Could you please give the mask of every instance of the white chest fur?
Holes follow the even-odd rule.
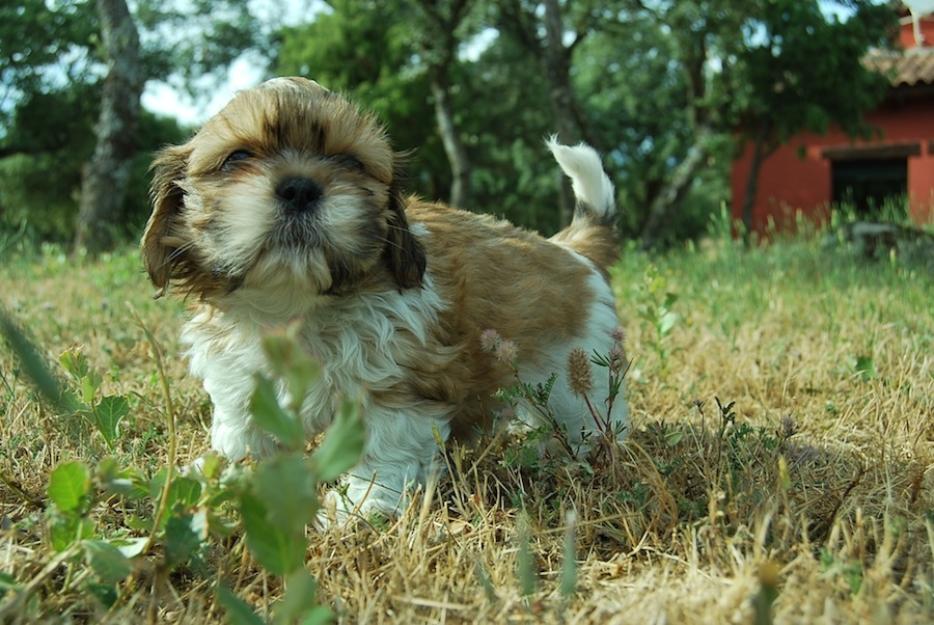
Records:
[[[443,305],[430,276],[426,276],[423,289],[366,294],[350,298],[336,298],[314,308],[300,319],[300,339],[306,348],[322,365],[322,374],[304,401],[302,413],[307,433],[312,434],[326,426],[342,398],[358,399],[370,410],[370,393],[390,390],[403,380],[404,371],[399,362],[417,357],[417,350],[425,348]],[[253,321],[248,311],[235,310],[229,313],[215,311],[198,313],[186,326],[181,339],[187,344],[192,373],[202,379],[215,407],[212,435],[212,447],[234,461],[250,453],[263,455],[273,450],[273,443],[252,425],[247,411],[256,373],[269,373],[260,345],[262,335],[272,328]]]

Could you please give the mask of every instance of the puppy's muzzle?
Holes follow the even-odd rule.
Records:
[[[314,210],[318,204],[323,194],[323,189],[313,180],[307,177],[289,176],[280,181],[275,190],[276,195],[283,210],[288,215],[293,215],[297,216]]]

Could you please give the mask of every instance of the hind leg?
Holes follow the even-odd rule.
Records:
[[[616,344],[615,334],[619,325],[612,292],[604,277],[595,271],[588,282],[593,297],[584,331],[579,336],[555,346],[547,362],[534,368],[520,366],[520,378],[533,384],[546,382],[553,373],[557,376],[549,398],[550,412],[567,434],[568,441],[578,456],[586,455],[594,438],[608,425],[620,440],[628,434],[628,408],[622,386],[611,407],[607,401],[610,391],[610,378],[608,369],[589,362],[593,354],[608,355]],[[580,349],[586,358],[578,358],[578,369],[590,370],[588,390],[585,394],[578,393],[582,384],[573,382],[569,364],[572,352]]]

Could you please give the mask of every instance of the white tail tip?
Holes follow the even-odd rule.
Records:
[[[615,212],[615,193],[613,185],[604,171],[600,157],[592,147],[584,143],[573,146],[563,145],[557,142],[556,136],[552,136],[545,142],[565,174],[571,179],[573,191],[578,202],[578,210],[587,213],[593,213],[600,219],[605,219],[613,216]]]

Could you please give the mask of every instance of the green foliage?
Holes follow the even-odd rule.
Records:
[[[311,458],[312,466],[321,481],[331,481],[354,466],[362,455],[365,441],[363,423],[358,404],[345,400],[342,406],[324,439]]]
[[[5,3],[0,9],[0,73],[3,77],[4,87],[12,87],[21,92],[28,92],[36,88],[47,80],[42,71],[52,65],[62,64],[66,76],[70,79],[82,72],[83,59],[77,58],[67,61],[67,53],[75,46],[90,46],[94,33],[93,2],[86,0],[59,0],[53,8],[47,0],[23,0],[15,3]],[[0,111],[0,120],[7,110],[4,106]]]
[[[83,166],[93,151],[102,84],[101,41],[95,3],[87,0],[30,0],[0,7],[0,72],[4,81],[0,117],[0,239],[26,225],[31,240],[67,242],[72,239]],[[267,47],[270,32],[259,27],[247,4],[236,0],[217,2],[148,2],[130,3],[142,31],[142,61],[147,78],[168,78],[170,74],[181,74],[192,92],[207,74],[216,74],[251,46]],[[179,142],[187,133],[176,120],[160,118],[143,110],[133,142],[138,151],[131,164],[130,177],[122,211],[109,226],[120,238],[135,239],[149,214],[149,167],[153,151],[165,144]]]
[[[863,381],[868,381],[876,377],[875,363],[872,357],[867,355],[861,355],[856,357],[854,365],[855,371]]]
[[[535,593],[538,583],[538,569],[531,548],[531,529],[528,517],[523,514],[519,520],[518,547],[516,561],[516,573],[521,595],[526,599]]]
[[[35,385],[40,394],[59,411],[69,411],[75,403],[74,399],[62,390],[60,383],[51,373],[34,346],[19,327],[0,310],[0,331],[13,351],[17,356],[25,374]]]
[[[90,489],[90,477],[88,469],[82,462],[72,461],[58,466],[51,474],[48,491],[49,497],[61,512],[67,513],[77,511],[82,505]]]
[[[320,370],[291,340],[279,337],[265,341],[271,369],[279,375],[277,382],[260,377],[251,405],[256,425],[279,437],[284,450],[257,464],[252,472],[232,465],[222,471],[221,460],[212,454],[204,458],[199,471],[183,476],[161,469],[150,477],[136,467],[122,467],[116,458],[102,458],[94,471],[84,462],[76,460],[59,464],[51,473],[48,488],[49,540],[54,551],[67,558],[68,575],[85,566],[94,578],[84,588],[108,607],[119,601],[121,584],[134,571],[135,563],[155,552],[166,571],[183,570],[207,576],[201,555],[209,546],[236,531],[243,531],[249,551],[263,569],[286,580],[287,592],[275,612],[274,625],[331,623],[332,612],[316,602],[314,579],[305,571],[306,527],[314,521],[319,508],[317,484],[334,479],[360,461],[365,439],[358,405],[346,401],[319,448],[307,459],[303,453],[304,436],[300,416],[303,394],[282,407],[276,384],[306,393]],[[119,445],[119,423],[129,412],[130,404],[125,396],[106,396],[95,403],[101,379],[80,351],[63,352],[60,361],[71,386],[62,392],[57,385],[44,393],[52,401],[64,394],[75,397],[76,413],[90,415],[111,450]],[[94,521],[95,508],[116,496],[143,515],[137,521],[111,535]],[[48,385],[53,376],[30,341],[12,323],[5,326],[21,357],[32,358],[35,364],[23,370],[34,383]],[[233,623],[263,623],[251,609],[224,586],[217,586],[217,597]],[[18,590],[12,580],[0,579],[0,591]],[[147,532],[146,536],[129,535],[133,531]]]
[[[564,600],[567,601],[575,594],[577,586],[577,559],[576,536],[576,516],[574,512],[568,512],[565,517],[565,532],[563,548],[563,556],[559,581],[559,592]]]
[[[101,540],[87,540],[82,543],[88,564],[102,584],[109,586],[114,586],[128,576],[131,571],[131,563],[116,546]]]
[[[0,599],[3,599],[7,592],[12,590],[16,590],[17,586],[18,586],[14,577],[6,573],[0,572]]]
[[[862,114],[882,100],[887,84],[885,77],[870,70],[862,64],[862,58],[868,48],[884,48],[891,45],[889,40],[896,17],[890,6],[864,0],[846,3],[856,12],[844,21],[827,17],[818,1],[767,0],[746,24],[746,45],[742,51],[733,85],[737,88],[736,115],[751,134],[769,127],[768,141],[782,141],[801,130],[824,132],[832,121],[853,135],[865,134],[868,130]]]
[[[865,0],[830,2],[793,0],[636,2],[615,0],[609,4],[557,2],[568,34],[577,38],[569,57],[572,96],[579,109],[580,123],[598,143],[619,194],[621,229],[628,238],[646,235],[649,207],[662,195],[691,154],[702,153],[701,162],[675,198],[653,243],[667,244],[702,235],[710,218],[728,197],[728,169],[738,136],[772,146],[802,129],[821,132],[834,122],[855,135],[868,132],[861,115],[884,94],[886,79],[867,70],[859,63],[868,47],[886,47],[896,15],[888,4]],[[258,13],[252,3],[144,0],[134,5],[146,75],[198,94],[210,91],[232,61],[245,53],[257,66],[268,62],[272,74],[307,76],[349,96],[384,120],[406,167],[405,188],[431,199],[448,199],[452,184],[450,168],[435,121],[429,73],[449,36],[461,45],[447,72],[454,122],[471,164],[471,208],[501,216],[548,234],[559,230],[559,172],[541,140],[556,130],[548,65],[503,17],[513,10],[534,29],[544,11],[542,2],[476,3],[455,32],[440,32],[421,1],[335,0],[306,22],[283,27],[277,10]],[[70,241],[82,168],[93,148],[100,87],[100,43],[93,1],[65,0],[52,9],[42,0],[33,0],[0,12],[0,64],[13,96],[0,115],[0,253],[5,239]],[[184,139],[186,132],[177,123],[143,112],[124,212],[114,225],[122,236],[135,239],[148,213],[146,170],[155,147]],[[846,18],[827,17],[829,5],[844,7]],[[441,14],[448,4],[430,3]]]
[[[659,272],[657,267],[650,265],[645,271],[643,286],[645,295],[643,303],[639,306],[638,310],[640,317],[649,322],[654,330],[651,345],[658,356],[663,368],[667,364],[670,353],[668,346],[668,338],[677,324],[680,318],[673,308],[678,299],[678,294],[671,290],[667,278]]]
[[[250,410],[258,426],[276,437],[280,444],[289,449],[298,449],[304,442],[304,433],[302,425],[296,417],[280,406],[276,389],[272,380],[261,375],[256,377],[256,385],[250,401]]]
[[[855,595],[859,592],[863,584],[864,571],[860,562],[836,556],[830,549],[822,548],[820,551],[820,561],[821,569],[824,575],[831,578],[838,577],[844,580],[850,592]]]
[[[294,623],[301,625],[322,625],[334,620],[333,614],[325,607],[317,604],[316,598],[317,590],[317,585],[313,577],[303,570],[299,570],[286,579],[287,592],[281,601],[276,607],[274,618],[274,625],[290,625]]]
[[[216,593],[218,601],[222,607],[223,606],[227,613],[228,622],[232,625],[265,625],[263,620],[257,616],[250,606],[230,590],[223,586],[218,586]]]
[[[247,537],[247,544],[252,554],[262,566],[275,575],[284,576],[301,567],[304,561],[305,545],[303,533],[291,528],[278,526],[271,519],[271,514],[264,501],[250,493],[243,493],[240,497],[239,510]]]
[[[92,410],[92,415],[95,425],[105,440],[109,448],[113,451],[118,435],[118,427],[120,422],[129,412],[130,408],[128,400],[125,396],[104,396]]]

